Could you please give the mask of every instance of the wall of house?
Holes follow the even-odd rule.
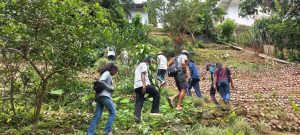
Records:
[[[225,18],[229,18],[234,20],[234,21],[240,25],[251,26],[255,21],[257,19],[268,16],[267,14],[264,14],[260,12],[259,11],[258,15],[252,16],[251,18],[249,17],[240,17],[238,13],[239,13],[239,6],[240,0],[232,0],[228,7],[227,11],[226,9],[227,15],[226,14]]]
[[[234,21],[240,25],[243,25],[250,26],[254,23],[254,19],[253,19],[249,17],[240,17],[238,14],[239,4],[239,0],[232,0],[232,2],[230,3],[226,12],[227,12],[227,16],[226,14],[225,18],[229,18],[234,20]]]

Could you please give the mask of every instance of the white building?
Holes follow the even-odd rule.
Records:
[[[259,14],[252,17],[240,17],[239,14],[239,6],[240,0],[220,0],[219,4],[218,5],[219,7],[223,7],[225,10],[227,14],[225,17],[225,18],[229,18],[233,20],[239,25],[251,26],[255,21],[255,20],[263,17],[268,15],[261,13],[257,13]]]
[[[130,14],[128,16],[130,22],[131,22],[133,17],[137,15],[140,15],[142,20],[143,25],[144,24],[148,24],[149,23],[148,18],[148,12],[146,12],[144,7],[146,4],[147,0],[132,0],[134,4],[131,5],[130,10]]]
[[[234,20],[238,25],[250,26],[254,23],[256,19],[262,18],[263,17],[268,15],[261,13],[258,14],[258,15],[250,17],[240,17],[239,14],[239,6],[240,0],[220,0],[218,4],[218,7],[220,7],[224,8],[227,14],[225,17],[225,18],[229,18]],[[134,4],[131,5],[130,9],[130,13],[128,16],[130,22],[131,22],[133,17],[137,15],[140,15],[142,18],[142,22],[143,24],[147,24],[149,23],[148,12],[146,12],[144,7],[146,4],[147,0],[132,0]],[[159,22],[158,21],[157,27],[162,28],[163,24]],[[206,0],[201,0],[204,1]]]

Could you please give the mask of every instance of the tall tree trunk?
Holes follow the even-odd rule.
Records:
[[[36,130],[38,125],[40,114],[43,101],[44,96],[46,91],[47,81],[48,80],[42,80],[40,85],[41,87],[40,86],[40,91],[37,96],[37,100],[35,106],[34,122],[33,129]]]
[[[188,33],[190,33],[192,37],[193,43],[197,42],[196,41],[194,34],[195,33],[191,31]]]
[[[10,99],[11,109],[13,112],[14,116],[16,116],[16,113],[14,105],[14,97],[13,99],[14,93],[14,84],[15,80],[14,82],[14,77],[11,76],[10,81]]]

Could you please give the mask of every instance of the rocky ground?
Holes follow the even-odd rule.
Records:
[[[235,86],[235,90],[232,91],[231,106],[236,110],[237,114],[246,116],[249,122],[255,125],[260,122],[264,122],[268,127],[274,131],[283,131],[300,132],[300,109],[299,111],[300,103],[300,64],[296,64],[280,65],[282,64],[273,65],[273,63],[257,57],[253,54],[249,54],[233,50],[223,49],[218,47],[214,55],[218,62],[221,62],[233,67],[233,79]],[[211,54],[209,54],[209,50],[203,49],[196,50],[201,53],[201,60],[198,60],[199,68],[202,70],[205,64],[206,55],[211,59]],[[205,96],[209,96],[210,83],[209,78],[201,81],[201,89]],[[174,83],[173,78],[168,78],[167,87],[174,89]],[[230,59],[221,58],[229,54]],[[217,97],[220,101],[220,97],[218,94]]]

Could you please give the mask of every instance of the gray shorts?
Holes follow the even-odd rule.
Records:
[[[179,91],[183,90],[181,89],[186,89],[188,87],[187,80],[186,80],[184,72],[181,70],[179,70],[177,74],[174,78],[175,79],[176,85]]]

